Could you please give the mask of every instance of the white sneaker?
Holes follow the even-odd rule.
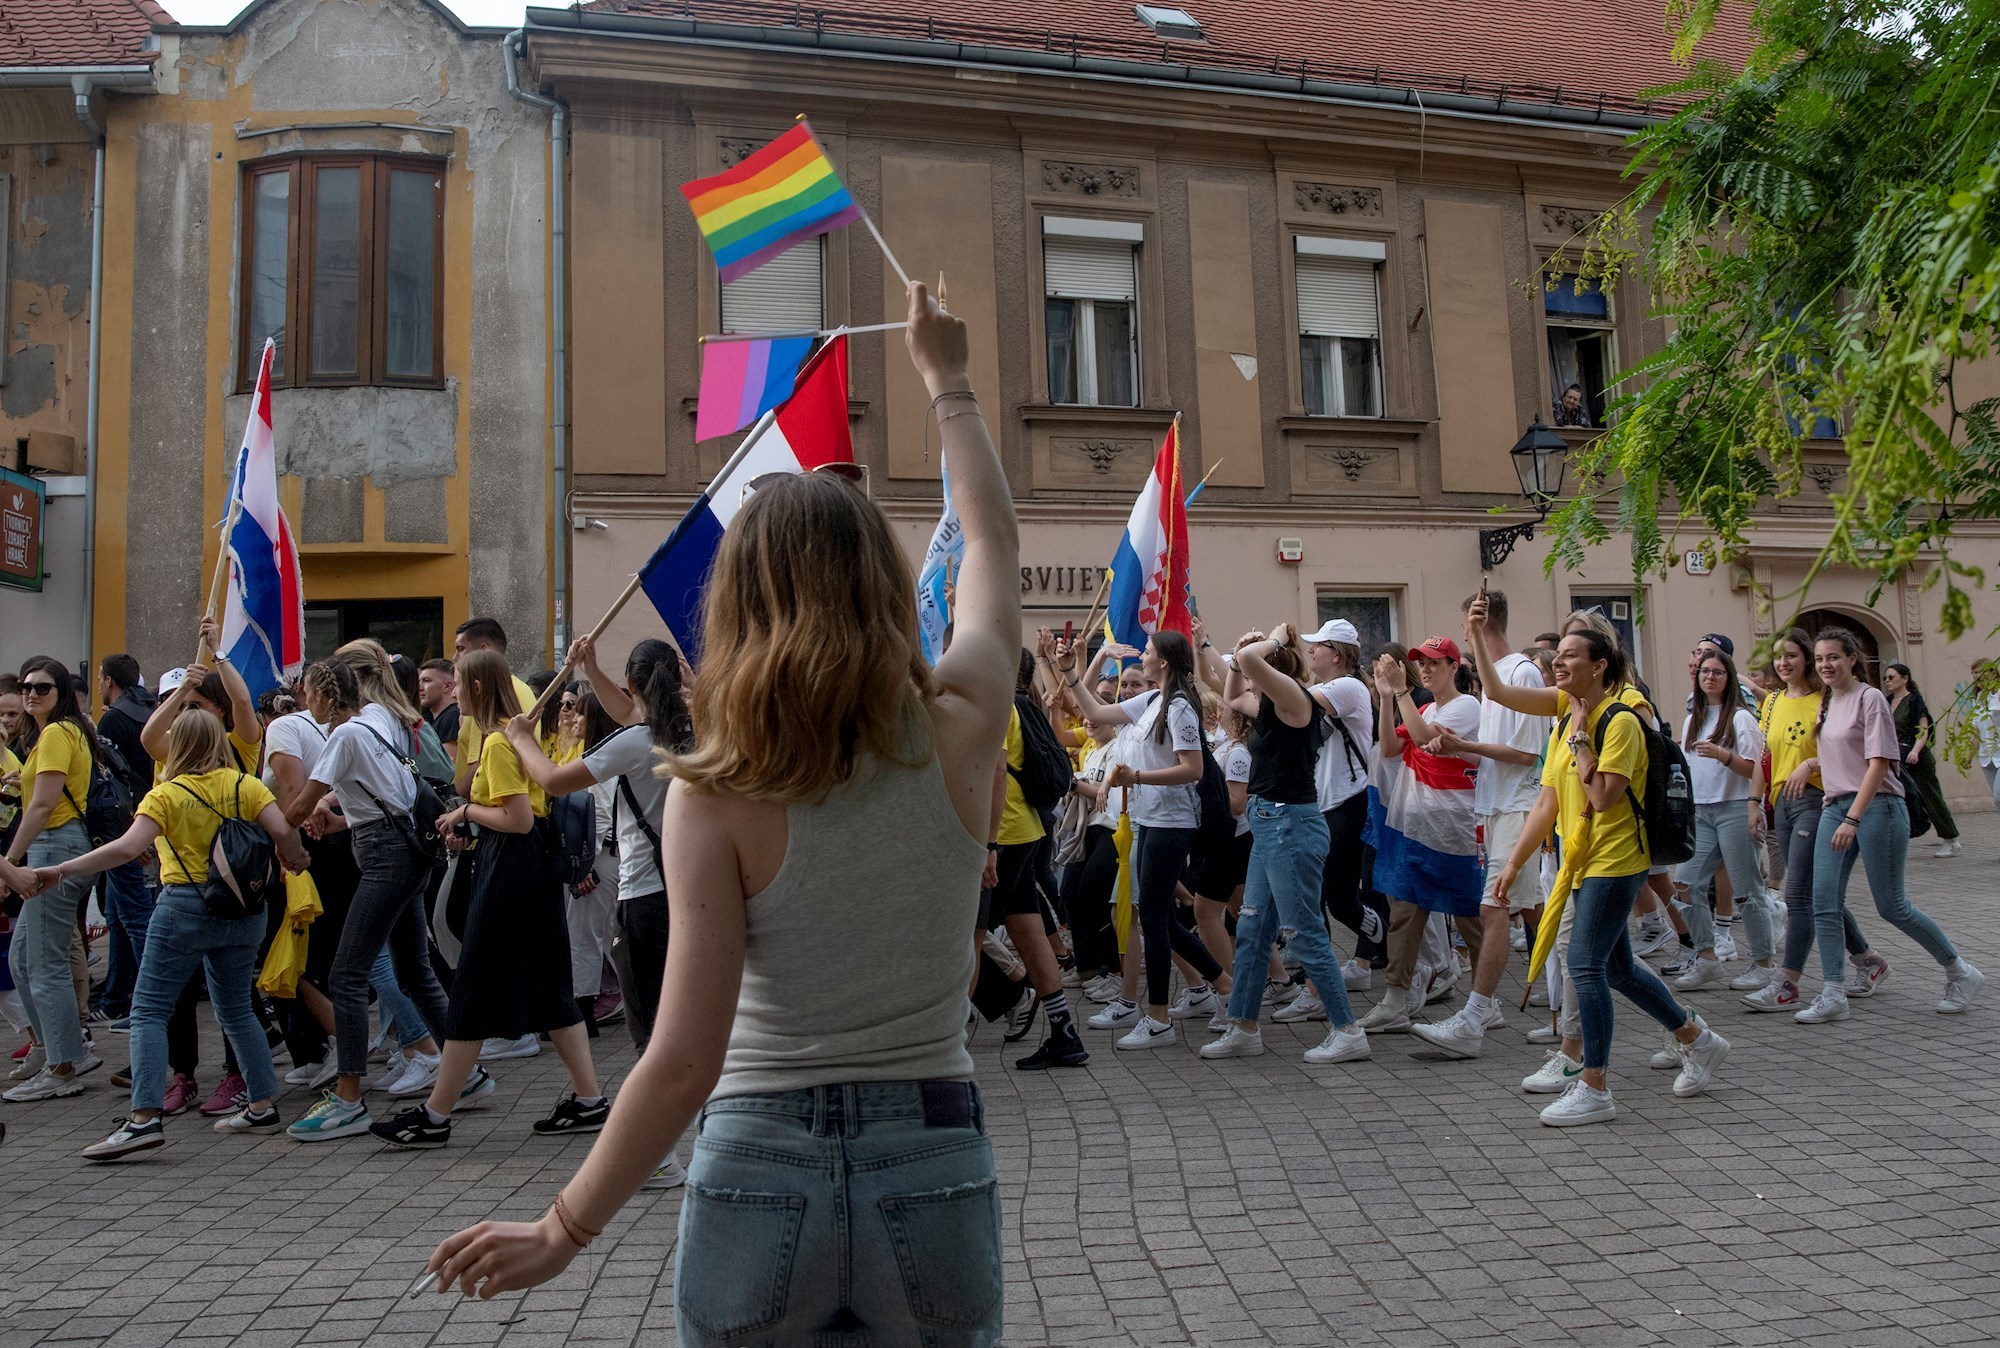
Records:
[[[1725,930],[1717,933],[1715,945],[1716,958],[1725,963],[1735,960],[1737,956],[1737,949],[1732,932]]]
[[[1954,1014],[1963,1013],[1975,998],[1983,985],[1983,974],[1968,963],[1964,963],[1965,973],[1958,978],[1948,980],[1944,996],[1935,1008],[1939,1014]]]
[[[1295,983],[1287,979],[1274,979],[1268,981],[1264,1001],[1266,1007],[1275,1008],[1285,1006],[1306,992],[1305,984]]]
[[[1458,1013],[1438,1024],[1416,1024],[1411,1026],[1410,1033],[1452,1059],[1468,1059],[1480,1056],[1484,1043],[1483,1029],[1479,1020],[1462,1008]]]
[[[418,1053],[406,1061],[404,1070],[399,1080],[387,1089],[389,1096],[400,1098],[429,1093],[435,1084],[441,1060],[441,1056]]]
[[[1460,969],[1457,963],[1453,961],[1432,972],[1424,997],[1424,1005],[1433,1004],[1450,996],[1454,990],[1460,974]]]
[[[1358,1022],[1361,1028],[1366,1033],[1396,1033],[1407,1032],[1411,1025],[1409,1003],[1412,998],[1406,990],[1392,987],[1386,990],[1382,1001]]]
[[[1729,1053],[1730,1045],[1726,1039],[1710,1030],[1705,1030],[1694,1042],[1682,1048],[1681,1053],[1684,1065],[1672,1088],[1675,1096],[1685,1098],[1700,1094],[1708,1087],[1715,1073]]]
[[[1796,983],[1775,973],[1759,990],[1738,999],[1751,1013],[1799,1010],[1800,996]]]
[[[1697,958],[1693,967],[1675,980],[1675,986],[1681,990],[1697,990],[1724,981],[1725,972],[1719,942],[1717,958]]]
[[[1081,988],[1084,982],[1084,978],[1080,970],[1072,966],[1063,970],[1061,980],[1062,986],[1066,988]]]
[[[405,1058],[398,1052],[389,1061],[384,1071],[369,1083],[369,1089],[388,1093],[406,1074],[411,1061]],[[303,1084],[297,1071],[288,1075],[285,1079],[288,1084]]]
[[[1184,990],[1169,1010],[1169,1019],[1176,1022],[1202,1015],[1212,1016],[1221,1005],[1221,1000],[1210,986],[1197,991],[1190,989]]]
[[[1753,992],[1766,986],[1775,976],[1775,970],[1769,966],[1754,965],[1728,983],[1729,990],[1741,992]]]
[[[516,1039],[506,1038],[489,1038],[484,1041],[478,1060],[483,1062],[535,1056],[541,1051],[537,1035],[529,1034]]]
[[[1347,991],[1372,991],[1373,974],[1374,970],[1368,962],[1355,957],[1341,966],[1344,985]]]
[[[1549,1004],[1549,997],[1546,985],[1538,980],[1535,987],[1529,992],[1528,1006],[1532,1008],[1547,1008]]]
[[[1850,1012],[1848,998],[1840,987],[1829,985],[1823,987],[1811,1004],[1795,1014],[1794,1018],[1798,1023],[1815,1024],[1848,1020]]]
[[[39,1075],[47,1065],[44,1048],[37,1046],[8,1073],[8,1079],[16,1081],[27,1081]]]
[[[663,1164],[654,1171],[652,1175],[642,1182],[640,1188],[649,1190],[662,1190],[680,1187],[686,1183],[687,1177],[686,1171],[676,1157],[670,1155]]]
[[[1489,998],[1483,1019],[1482,1029],[1486,1031],[1505,1028],[1506,1024],[1501,1006],[1497,999]]]
[[[1207,1025],[1208,1032],[1219,1033],[1225,1032],[1235,1023],[1225,1004],[1218,1009],[1210,1019]]]
[[[0,1095],[0,1100],[17,1103],[34,1102],[77,1095],[85,1089],[76,1074],[62,1075],[47,1066],[38,1073]]]
[[[1259,1056],[1266,1051],[1258,1028],[1246,1028],[1232,1023],[1222,1037],[1202,1047],[1199,1051],[1200,1057],[1208,1059]]]
[[[1519,953],[1528,951],[1528,944],[1525,929],[1521,926],[1514,926],[1510,938],[1510,947],[1512,951]]]
[[[1617,1112],[1610,1091],[1592,1088],[1578,1079],[1555,1101],[1540,1112],[1540,1120],[1544,1125],[1556,1127],[1578,1126],[1610,1121]]]
[[[1583,1069],[1581,1061],[1571,1058],[1558,1047],[1551,1051],[1540,1068],[1522,1080],[1520,1089],[1529,1094],[1556,1094],[1564,1091],[1578,1080]]]
[[[1691,950],[1683,949],[1675,959],[1661,966],[1656,973],[1663,978],[1677,978],[1691,971],[1696,965],[1698,961],[1696,954]]]
[[[1320,999],[1309,990],[1294,999],[1287,1005],[1275,1011],[1271,1018],[1274,1022],[1285,1023],[1313,1020],[1326,1021],[1326,1011]]]
[[[1149,1015],[1141,1018],[1131,1031],[1114,1042],[1118,1050],[1145,1050],[1170,1046],[1177,1041],[1177,1031],[1171,1023],[1164,1024],[1154,1020]]]
[[[338,1077],[338,1063],[329,1060],[304,1064],[289,1071],[283,1079],[286,1085],[302,1085],[317,1091]]]
[[[1367,1059],[1373,1055],[1366,1033],[1356,1023],[1344,1027],[1333,1028],[1319,1045],[1306,1051],[1303,1056],[1306,1063],[1317,1065],[1325,1065]]]
[[[1121,998],[1110,1003],[1102,1010],[1088,1018],[1086,1023],[1093,1028],[1114,1029],[1129,1025],[1140,1017],[1141,1013],[1137,1004],[1125,1001]]]
[[[1536,1027],[1526,1032],[1525,1038],[1529,1043],[1538,1045],[1554,1043],[1560,1038],[1554,1026],[1545,1024]]]
[[[1890,963],[1878,955],[1869,957],[1865,963],[1850,956],[1850,970],[1844,989],[1850,999],[1865,999],[1872,996],[1890,973]]]
[[[1634,943],[1634,953],[1642,957],[1652,955],[1663,949],[1676,940],[1676,936],[1671,927],[1664,922],[1653,928],[1648,928],[1642,924],[1639,937]]]
[[[1959,842],[1955,841],[1942,841],[1933,849],[1932,854],[1935,858],[1944,859],[1958,854],[1961,849]]]
[[[1652,1054],[1647,1065],[1653,1070],[1678,1070],[1682,1065],[1681,1045],[1670,1031],[1665,1035],[1663,1047]]]
[[[1120,978],[1113,975],[1101,975],[1084,987],[1084,994],[1090,1001],[1100,1004],[1107,1003],[1118,997],[1122,986]]]

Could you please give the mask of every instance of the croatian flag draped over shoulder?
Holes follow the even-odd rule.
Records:
[[[1113,559],[1106,620],[1116,642],[1142,649],[1149,635],[1165,629],[1191,635],[1192,623],[1188,602],[1189,558],[1186,505],[1181,488],[1177,425],[1170,428]]]
[[[803,473],[825,464],[853,461],[848,412],[847,348],[844,334],[823,344],[800,372],[791,397],[758,421],[724,473],[710,484],[640,571],[641,586],[691,660],[699,656],[702,603],[706,583],[728,525],[742,507],[746,485],[769,473]]]
[[[917,583],[917,604],[920,646],[925,661],[934,665],[943,652],[943,637],[951,618],[946,592],[951,568],[963,561],[965,538],[953,501],[947,466],[942,471],[943,507],[941,518],[926,552]]]
[[[232,488],[228,535],[229,573],[219,637],[220,647],[245,681],[253,697],[296,679],[304,664],[303,588],[298,554],[292,533],[279,504],[270,383],[275,343],[267,340],[259,365],[252,404]]]

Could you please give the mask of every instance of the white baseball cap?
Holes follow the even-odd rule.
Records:
[[[157,682],[157,691],[162,694],[171,693],[179,688],[186,678],[186,669],[181,667],[176,667],[159,674]]]
[[[1315,644],[1340,643],[1359,646],[1360,642],[1358,631],[1350,621],[1335,618],[1326,622],[1315,632],[1305,637],[1305,641]]]

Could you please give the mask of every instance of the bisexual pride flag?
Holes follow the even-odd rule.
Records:
[[[831,232],[861,218],[862,213],[807,125],[802,120],[784,134],[723,173],[684,184],[681,189],[712,252],[723,282],[734,281],[799,243]]]
[[[218,644],[244,679],[252,697],[292,681],[304,667],[303,590],[298,551],[279,502],[272,415],[271,378],[274,344],[267,340],[259,365],[251,409],[232,486],[227,539],[229,571]]]
[[[762,339],[736,340],[711,339],[704,344],[696,426],[696,440],[704,440],[738,431],[790,397],[800,369],[815,339],[807,334]]]

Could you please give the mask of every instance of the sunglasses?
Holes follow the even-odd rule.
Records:
[[[20,686],[23,692],[31,696],[43,696],[55,694],[58,685],[53,682],[23,682]]]
[[[815,474],[824,474],[841,479],[857,487],[867,496],[869,489],[869,477],[866,465],[850,462],[834,462],[817,466],[808,472]],[[792,473],[773,472],[757,475],[743,486],[741,500],[746,501],[758,491],[774,484],[800,476]]]

